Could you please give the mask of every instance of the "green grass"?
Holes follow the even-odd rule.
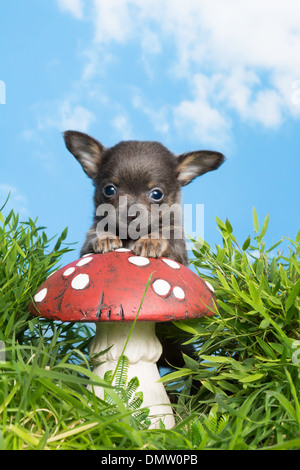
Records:
[[[221,241],[220,245],[213,248],[199,240],[195,240],[193,264],[200,274],[214,286],[218,303],[218,312],[214,317],[174,324],[174,333],[197,347],[197,357],[185,357],[186,367],[169,374],[162,379],[177,402],[175,406],[177,425],[173,430],[144,428],[147,421],[137,419],[140,402],[134,398],[137,384],[125,384],[124,377],[118,376],[124,391],[105,383],[108,398],[104,403],[86,388],[88,383],[103,384],[94,374],[88,360],[88,347],[94,333],[92,328],[84,324],[61,324],[31,317],[28,312],[29,302],[39,286],[53,270],[57,269],[70,245],[64,243],[67,234],[66,230],[54,241],[48,239],[44,228],[37,226],[37,221],[20,222],[18,216],[12,212],[5,218],[0,211],[0,339],[5,345],[5,361],[0,364],[0,449],[50,449],[61,450],[90,449],[143,450],[254,449],[300,449],[300,336],[299,331],[300,309],[300,262],[300,231],[295,240],[289,240],[288,254],[279,253],[280,244],[266,249],[264,239],[268,223],[268,217],[260,230],[257,214],[253,211],[254,235],[240,245],[235,238],[229,221],[223,222],[217,219]]]

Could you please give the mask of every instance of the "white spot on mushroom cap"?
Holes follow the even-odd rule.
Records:
[[[149,264],[150,263],[149,259],[146,258],[141,256],[133,256],[129,258],[128,257],[128,261],[133,264],[137,266],[145,266]]]
[[[170,284],[166,281],[162,279],[158,279],[154,281],[152,285],[153,288],[155,293],[161,296],[167,296],[169,293],[171,289],[171,288]]]
[[[75,290],[81,290],[86,288],[89,284],[89,276],[86,274],[79,274],[72,280],[71,285]]]
[[[213,287],[209,282],[205,281],[206,284],[209,289],[213,292],[214,292],[214,288]]]
[[[174,269],[180,269],[180,265],[176,262],[172,260],[164,258],[161,260],[170,267]]]
[[[72,267],[68,268],[65,272],[64,270],[63,276],[66,277],[70,276],[75,270],[75,267]]]
[[[176,298],[180,300],[184,300],[185,298],[185,294],[182,288],[178,286],[175,286],[173,289],[173,293]]]
[[[45,288],[43,289],[34,296],[35,303],[36,302],[42,302],[45,298],[47,294],[47,288]]]
[[[119,248],[113,251],[120,252],[127,252],[132,251],[130,249],[126,248]]]
[[[90,263],[93,259],[93,257],[91,256],[89,257],[85,257],[78,261],[79,262],[75,265],[79,267],[81,266],[85,266],[83,265]]]

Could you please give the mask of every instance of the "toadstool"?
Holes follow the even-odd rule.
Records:
[[[148,258],[134,255],[132,251],[121,248],[114,251],[102,254],[88,254],[53,273],[39,288],[30,305],[30,311],[34,315],[64,322],[96,322],[96,334],[91,346],[90,353],[97,354],[102,351],[107,351],[101,357],[102,363],[95,366],[94,372],[103,379],[106,371],[115,369],[138,311],[149,279],[151,279],[140,309],[137,320],[124,353],[129,359],[128,380],[136,376],[140,384],[139,388],[143,393],[143,406],[149,408],[153,427],[158,427],[161,418],[166,428],[171,429],[175,423],[171,405],[163,384],[158,382],[160,377],[156,363],[161,356],[162,347],[155,333],[155,323],[196,318],[203,316],[211,316],[214,312],[214,299],[213,288],[188,268],[168,258]],[[95,386],[95,393],[103,399],[104,394],[102,386]]]

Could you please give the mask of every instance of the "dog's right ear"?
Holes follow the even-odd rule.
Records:
[[[65,131],[64,134],[64,138],[67,149],[72,153],[79,162],[85,172],[90,178],[94,179],[98,173],[102,158],[103,153],[105,148],[102,144],[92,137],[86,134],[76,131]]]

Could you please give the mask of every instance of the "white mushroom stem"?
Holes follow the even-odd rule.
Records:
[[[151,428],[156,428],[160,426],[159,422],[161,419],[167,429],[171,429],[175,424],[174,416],[168,396],[162,383],[158,383],[160,377],[156,363],[160,357],[162,352],[162,347],[155,333],[155,323],[149,322],[141,322],[135,324],[134,328],[124,353],[127,357],[129,361],[128,376],[128,382],[132,377],[137,377],[140,385],[138,391],[143,391],[143,401],[142,406],[150,409]],[[94,355],[111,347],[105,354],[99,356],[99,361],[105,362],[95,366],[94,371],[99,377],[103,378],[106,372],[110,370],[114,371],[121,355],[132,325],[131,323],[99,323],[97,326],[96,335],[91,346],[90,353]],[[104,389],[99,386],[94,387],[96,395],[103,399],[104,397]]]

